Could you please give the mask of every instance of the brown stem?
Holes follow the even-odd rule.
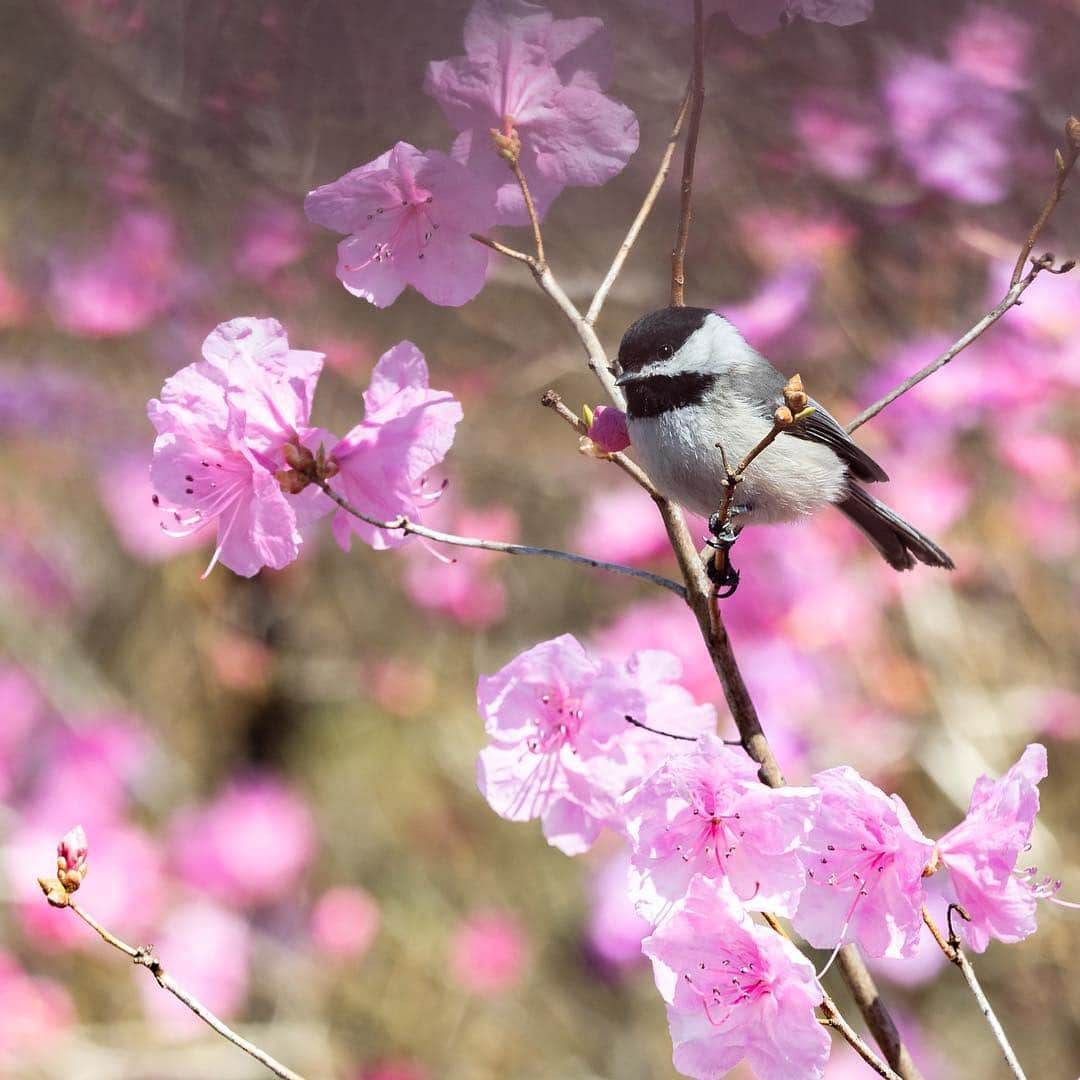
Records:
[[[1066,150],[1064,154],[1055,149],[1056,176],[1051,191],[1039,217],[1029,233],[1021,249],[1013,269],[1010,285],[1015,286],[1023,275],[1027,260],[1039,237],[1054,211],[1062,195],[1065,184],[1080,155],[1080,119],[1071,115],[1065,123]]]
[[[257,1046],[244,1038],[230,1028],[166,972],[162,963],[152,952],[150,948],[136,948],[111,933],[86,912],[73,900],[69,898],[67,906],[110,945],[127,955],[135,964],[147,968],[161,987],[171,993],[191,1011],[224,1038],[256,1059],[267,1069],[284,1080],[303,1080],[302,1076],[281,1063]]]
[[[903,1080],[900,1076],[877,1057],[869,1047],[846,1021],[835,1002],[822,986],[820,987],[822,994],[821,1008],[827,1025],[837,1030],[868,1065],[876,1072],[887,1080]],[[776,917],[768,913],[762,913],[764,920],[775,932],[790,940],[790,936]]]
[[[585,316],[587,323],[595,324],[609,293],[653,208],[669,172],[680,134],[691,104],[693,84],[692,78],[680,104],[676,119],[653,181],[634,220],[629,229],[604,279],[596,291]]]
[[[855,945],[850,944],[839,950],[838,961],[841,973],[870,1031],[890,1066],[905,1080],[922,1080],[922,1076],[903,1043],[896,1027]]]
[[[705,97],[704,64],[705,37],[704,32],[703,0],[694,0],[693,65],[691,84],[691,108],[683,161],[680,215],[675,243],[672,253],[671,276],[671,306],[685,306],[685,259],[691,221],[694,172],[697,146]]]

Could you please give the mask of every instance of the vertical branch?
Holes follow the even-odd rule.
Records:
[[[704,31],[703,0],[694,0],[694,19],[693,68],[690,93],[691,103],[689,122],[683,160],[680,215],[675,244],[672,254],[671,277],[671,306],[685,306],[685,258],[691,220],[693,184],[697,145],[705,96],[704,83]]]

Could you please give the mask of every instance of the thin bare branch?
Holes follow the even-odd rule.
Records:
[[[470,238],[505,256],[527,264],[534,269],[537,265],[536,260],[532,255],[509,247],[480,233],[471,233]]]
[[[414,535],[439,543],[472,549],[478,549],[513,555],[531,555],[569,562],[636,578],[664,588],[684,598],[686,589],[676,582],[645,570],[560,550],[456,535],[429,528],[403,517],[386,522],[368,515],[353,506],[324,480],[313,480],[344,511],[374,527],[392,532],[400,531],[403,535]]]
[[[1013,269],[1010,285],[1015,286],[1023,276],[1027,261],[1046,224],[1052,215],[1062,195],[1065,184],[1080,155],[1080,119],[1071,115],[1065,123],[1066,149],[1063,155],[1060,150],[1055,149],[1055,160],[1056,176],[1051,191],[1040,215],[1030,232],[1021,249]]]
[[[1022,295],[1042,270],[1048,268],[1044,262],[1035,260],[1029,273],[1009,289],[1004,298],[946,350],[923,368],[906,379],[861,413],[847,425],[847,432],[852,432],[877,415],[891,403],[950,362],[953,358],[970,345],[1011,308],[1019,302]]]
[[[703,7],[703,0],[694,0],[693,61],[690,96],[691,100],[690,115],[684,154],[681,188],[681,207],[676,239],[672,254],[671,281],[671,306],[685,306],[685,261],[692,211],[693,184],[697,145],[705,96],[704,79],[704,61],[705,41]]]
[[[1010,309],[1019,303],[1022,295],[1042,271],[1065,273],[1073,269],[1075,263],[1070,260],[1056,267],[1054,257],[1048,254],[1032,259],[1029,272],[1023,273],[1034,246],[1060,201],[1066,181],[1080,158],[1080,119],[1070,115],[1065,126],[1067,148],[1065,153],[1055,149],[1055,181],[1041,213],[1021,248],[1011,277],[1009,289],[1001,301],[943,353],[866,409],[847,425],[847,432],[852,432],[881,412],[884,408],[944,366],[971,344]]]
[[[954,912],[969,922],[971,918],[961,906],[953,904],[948,907],[949,933],[947,941],[937,926],[925,905],[921,909],[923,921],[948,960],[959,968],[1002,1052],[1009,1069],[1016,1080],[1026,1080],[1024,1072],[1008,1039],[977,978],[973,967],[963,951],[960,940],[952,926],[952,916]]]
[[[106,943],[124,953],[137,965],[147,968],[161,987],[172,994],[197,1016],[224,1038],[256,1059],[267,1069],[284,1080],[303,1080],[302,1076],[276,1060],[272,1056],[231,1029],[188,991],[167,973],[160,959],[153,954],[151,948],[136,948],[111,933],[69,897],[65,905],[101,936]]]
[[[666,147],[660,161],[657,172],[638,212],[615,256],[605,277],[596,291],[584,320],[591,325],[597,321],[607,297],[648,218],[668,176],[681,131],[690,107],[693,85],[692,81],[684,95]]]

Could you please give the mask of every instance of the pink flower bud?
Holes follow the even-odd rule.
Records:
[[[77,891],[86,875],[87,869],[88,840],[84,828],[80,825],[68,831],[57,845],[57,878],[68,893]]]
[[[614,453],[626,449],[630,444],[625,415],[621,410],[613,407],[596,406],[594,417],[588,432],[588,436],[598,448],[605,453]]]

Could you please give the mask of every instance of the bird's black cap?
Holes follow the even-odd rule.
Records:
[[[707,316],[711,313],[709,309],[694,307],[667,307],[642,316],[627,329],[620,344],[618,355],[618,361],[623,371],[636,371],[646,364],[659,359],[661,347],[667,345],[673,353],[678,351],[689,337],[702,326]]]

